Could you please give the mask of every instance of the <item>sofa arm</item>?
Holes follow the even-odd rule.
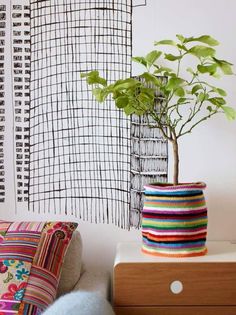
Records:
[[[79,291],[74,291],[61,297],[57,300],[50,306],[48,308],[42,315],[115,315],[109,302],[96,293]]]
[[[76,284],[73,289],[73,291],[82,291],[93,292],[98,294],[102,297],[108,300],[109,300],[110,296],[110,275],[108,272],[90,271],[84,271],[79,280]]]

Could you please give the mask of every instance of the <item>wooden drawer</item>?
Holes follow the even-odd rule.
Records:
[[[183,263],[120,263],[115,266],[114,273],[114,306],[157,306],[180,305],[202,305],[217,306],[236,305],[236,263],[232,262],[226,263]],[[183,287],[183,291],[178,294],[171,293],[170,284],[176,280],[182,281]],[[212,309],[207,313],[202,314],[213,314]],[[224,315],[234,314],[225,312]],[[214,312],[214,315],[222,313]],[[160,314],[156,312],[149,314]],[[145,314],[136,312],[135,314]],[[118,313],[122,315],[127,313]],[[178,313],[169,313],[172,314],[180,314]]]
[[[236,307],[230,307],[224,306],[212,307],[208,306],[202,307],[192,307],[188,306],[184,307],[177,306],[175,307],[119,307],[115,308],[115,314],[118,315],[235,315],[236,313]]]

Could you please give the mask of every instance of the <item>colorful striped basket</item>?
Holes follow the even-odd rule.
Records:
[[[206,244],[207,226],[207,210],[203,190],[207,186],[203,183],[192,183],[182,184],[174,186],[170,184],[158,183],[145,186],[145,195],[144,206],[142,214],[142,236],[143,240],[142,249],[144,253],[161,256],[176,257],[188,257],[205,255],[207,252]]]

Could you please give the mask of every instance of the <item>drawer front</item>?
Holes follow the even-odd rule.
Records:
[[[121,307],[115,308],[115,314],[118,315],[235,315],[236,313],[236,307],[206,307],[184,307],[179,306],[175,307]]]
[[[142,306],[191,305],[236,305],[236,263],[120,263],[115,267],[114,274],[114,304],[117,306]],[[175,281],[179,281],[182,285],[182,291],[179,293],[173,293],[170,288],[171,284]]]

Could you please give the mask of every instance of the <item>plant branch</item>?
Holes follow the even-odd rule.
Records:
[[[182,136],[188,134],[186,133],[191,133],[192,129],[194,128],[201,123],[206,120],[210,118],[214,115],[220,112],[217,111],[219,110],[216,110],[212,112],[206,116],[205,116],[198,121],[192,125],[190,129],[180,134],[179,134],[177,138],[181,137]]]
[[[147,113],[147,115],[150,115],[154,120],[157,124],[157,126],[161,131],[163,135],[167,140],[171,140],[171,139],[167,134],[164,129],[163,123],[156,113],[156,112],[152,110],[148,110]],[[146,110],[146,106],[139,100],[137,100],[138,104],[139,104],[138,108],[140,108],[144,110]],[[140,105],[140,104],[143,106],[142,108]]]
[[[154,111],[149,111],[148,113],[154,120],[155,121],[157,122],[158,127],[161,131],[163,135],[166,139],[170,141],[171,139],[165,131],[164,129],[164,125],[163,123],[158,116]],[[168,125],[167,123],[167,127],[169,127]]]
[[[190,113],[187,119],[182,125],[180,128],[179,132],[178,133],[177,137],[178,139],[181,135],[183,130],[186,126],[186,125],[190,123],[193,119],[200,111],[203,104],[203,100],[199,105],[197,109],[197,106],[198,102],[196,101],[194,105],[194,109],[190,108]]]

